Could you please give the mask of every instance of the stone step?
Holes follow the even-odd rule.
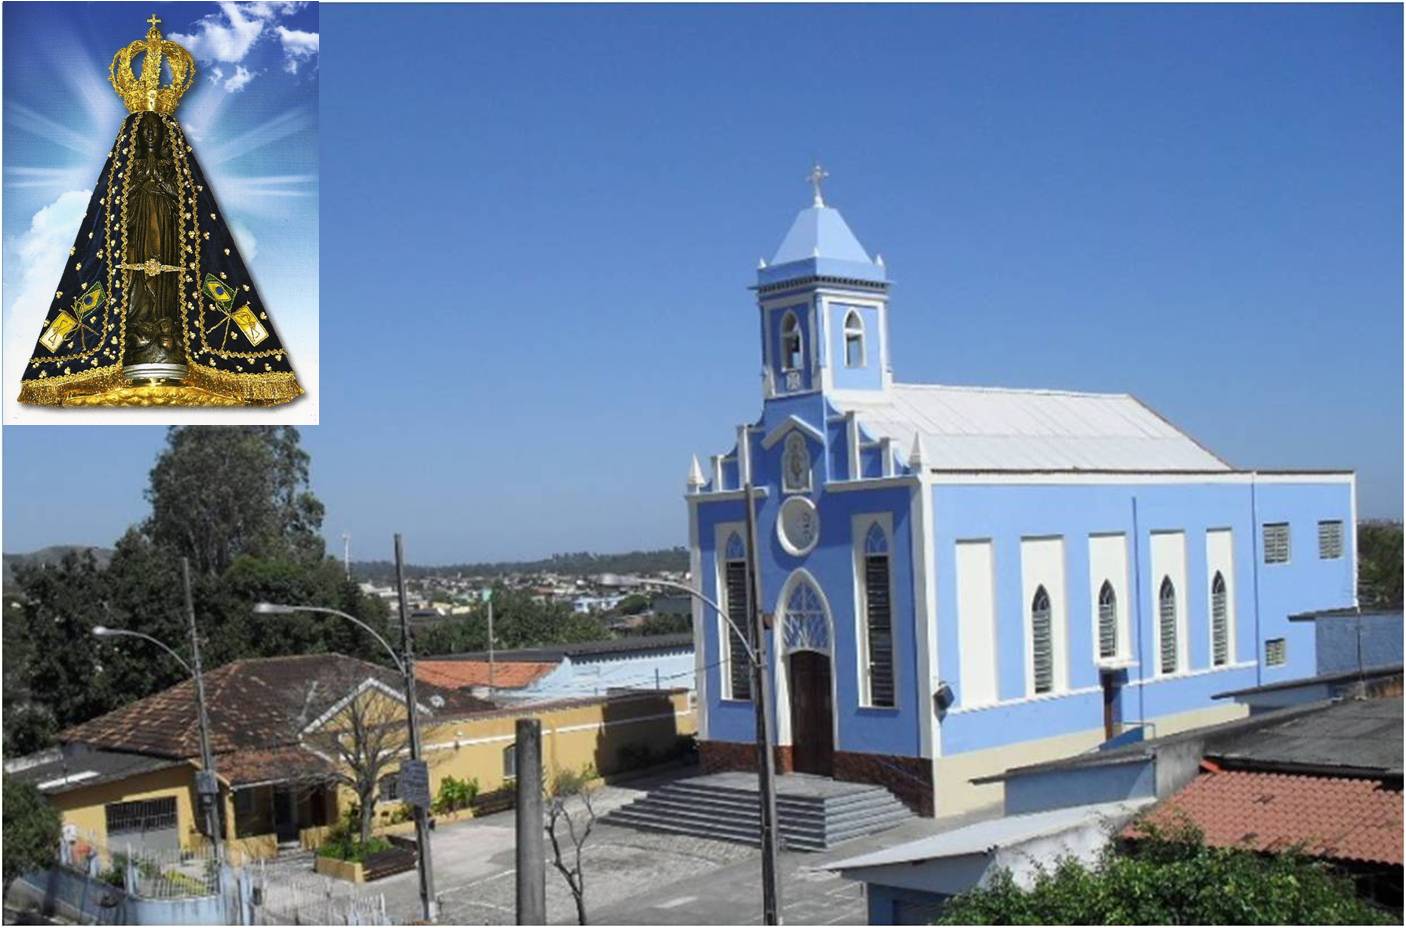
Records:
[[[833,831],[852,823],[859,823],[885,817],[907,818],[911,815],[908,809],[892,797],[861,806],[849,807],[843,811],[829,814],[815,810],[795,811],[778,807],[778,818],[782,823],[798,827],[813,826]],[[683,797],[660,792],[636,801],[631,805],[639,810],[646,809],[663,813],[674,811],[682,812],[705,811],[711,814],[733,817],[755,823],[760,815],[757,802],[741,803],[693,796]]]
[[[783,846],[796,850],[822,850],[846,839],[883,831],[911,818],[913,814],[886,789],[872,785],[843,783],[810,777],[778,784],[777,811],[779,836]],[[708,775],[668,784],[603,816],[606,823],[675,834],[686,834],[753,845],[758,844],[759,801],[757,791],[733,776],[723,783]]]
[[[602,821],[614,825],[622,825],[644,830],[681,834],[755,846],[760,844],[759,834],[755,825],[744,827],[712,820],[700,821],[687,821],[672,819],[660,819],[647,815],[635,815],[627,807],[616,811]],[[823,851],[828,846],[823,839],[789,835],[783,830],[780,835],[780,845],[787,849],[807,851]]]

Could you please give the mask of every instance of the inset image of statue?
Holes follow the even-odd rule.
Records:
[[[173,115],[180,98],[195,82],[195,61],[183,47],[162,37],[154,15],[145,36],[116,52],[108,79],[129,110],[99,177],[31,359],[25,367],[20,402],[56,406],[213,406],[274,405],[288,402],[303,394],[291,364],[181,127]],[[162,84],[163,64],[172,80]]]

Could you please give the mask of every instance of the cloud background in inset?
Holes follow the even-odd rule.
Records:
[[[243,256],[310,396],[288,408],[291,422],[317,422],[318,326],[318,225],[317,62],[319,39],[316,3],[225,3],[217,4],[157,3],[154,8],[166,37],[185,46],[197,60],[197,81],[176,112],[225,214]],[[22,408],[16,402],[22,368],[32,352],[97,177],[126,111],[105,78],[114,51],[146,33],[145,17],[125,3],[29,3],[3,7],[4,75],[3,334],[4,422],[37,421],[59,414],[66,423],[95,415]]]

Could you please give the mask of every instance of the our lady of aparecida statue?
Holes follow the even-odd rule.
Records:
[[[154,15],[146,35],[115,54],[108,77],[129,110],[101,173],[22,382],[20,402],[54,406],[226,406],[282,404],[302,395],[301,387],[188,142],[172,113],[194,80],[195,62],[184,48],[160,35]],[[171,83],[161,83],[163,62],[172,76]],[[141,56],[140,76],[133,75],[132,64]]]

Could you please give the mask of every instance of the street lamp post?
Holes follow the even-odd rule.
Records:
[[[98,638],[133,637],[154,644],[179,663],[194,680],[196,691],[197,717],[202,769],[206,782],[197,789],[205,808],[206,821],[216,863],[223,863],[221,820],[218,805],[219,799],[215,763],[209,736],[209,725],[197,637],[195,629],[190,591],[188,561],[182,558],[187,608],[192,618],[191,625],[193,666],[168,645],[153,636],[136,631],[96,626],[91,633]]]
[[[751,635],[747,634],[717,602],[690,585],[662,579],[605,574],[600,577],[601,584],[607,586],[657,586],[681,591],[700,601],[715,611],[741,640],[751,669],[752,691],[755,696],[759,791],[759,824],[762,853],[763,921],[769,925],[780,924],[780,893],[777,848],[774,757],[768,712],[770,701],[770,687],[766,685],[762,655],[764,646],[754,582],[752,588],[750,626]]]
[[[405,594],[401,535],[395,534],[395,550],[400,602],[403,653],[399,655],[385,638],[363,621],[343,611],[326,607],[298,606],[260,602],[252,610],[259,615],[290,614],[302,612],[335,615],[351,622],[370,634],[388,653],[403,677],[408,720],[410,760],[420,762],[422,750],[418,719],[414,667],[413,641]],[[435,896],[427,810],[417,803],[414,807],[417,839],[420,891],[424,921],[432,923],[437,919],[438,905]]]

